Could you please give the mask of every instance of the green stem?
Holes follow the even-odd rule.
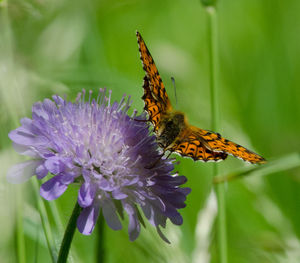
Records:
[[[211,127],[213,131],[218,130],[219,115],[218,102],[218,82],[217,84],[218,76],[218,55],[217,57],[218,47],[217,43],[218,39],[217,34],[218,30],[217,25],[217,14],[215,8],[209,5],[206,9],[208,16],[208,37],[209,59],[209,67],[210,75],[209,73],[210,83],[211,117]]]
[[[103,241],[105,236],[104,225],[104,219],[102,213],[100,213],[98,220],[97,230],[98,230],[97,236],[96,251],[98,251],[94,254],[96,254],[96,258],[95,262],[97,263],[101,263],[105,262],[105,252],[104,243]]]
[[[37,178],[32,178],[32,183],[34,190],[35,195],[36,197],[37,205],[41,219],[42,224],[47,244],[49,252],[51,256],[52,262],[55,263],[57,258],[57,253],[51,229],[46,210],[44,202],[39,194],[40,190],[39,189],[40,187]]]
[[[253,167],[253,166],[249,167],[249,166],[241,168],[236,171],[231,172],[225,175],[221,175],[214,177],[213,182],[215,184],[221,184],[225,182],[229,182],[236,179],[251,175],[259,175],[261,176],[280,172],[299,167],[300,165],[300,153],[294,152],[295,153],[288,154],[277,159],[269,162],[266,164]]]
[[[26,261],[25,238],[24,240],[23,218],[23,210],[22,191],[22,187],[19,187],[19,188],[17,192],[17,231],[16,236],[17,234],[17,248],[18,254],[17,252],[18,262],[21,263],[25,263]]]
[[[66,229],[64,235],[60,249],[58,258],[57,263],[65,263],[67,260],[68,255],[73,237],[75,232],[77,219],[81,211],[81,207],[79,205],[77,201],[76,202],[76,203]]]
[[[218,71],[219,67],[218,62],[218,36],[217,13],[215,8],[216,7],[212,5],[205,8],[207,12],[208,22],[208,41],[209,52],[210,86],[211,108],[211,117],[212,121],[211,126],[212,130],[217,131],[218,129],[219,114],[218,103]],[[215,186],[217,198],[218,206],[217,229],[218,237],[218,254],[220,258],[221,263],[227,263],[227,249],[226,226],[226,210],[225,193],[224,184],[219,184]],[[213,175],[218,177],[218,168],[217,164],[214,164],[213,169]]]
[[[223,263],[227,263],[227,240],[226,219],[226,211],[225,186],[224,184],[217,184],[215,187],[216,191],[218,206],[218,215],[217,219],[218,231],[218,253],[220,258],[220,262]]]

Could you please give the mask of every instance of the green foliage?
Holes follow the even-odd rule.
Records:
[[[113,98],[118,101],[124,93],[131,94],[134,108],[142,111],[142,81],[144,73],[141,66],[135,35],[136,30],[140,31],[153,56],[171,99],[175,103],[170,76],[176,77],[178,109],[186,113],[191,124],[208,129],[211,121],[207,45],[207,23],[203,7],[199,1],[120,0],[82,1],[54,0],[0,1],[0,160],[1,164],[0,199],[1,210],[0,225],[0,262],[17,262],[18,258],[18,233],[23,231],[25,250],[23,262],[51,262],[33,190],[30,182],[20,187],[8,184],[5,178],[7,169],[13,164],[21,160],[13,151],[7,133],[17,126],[21,117],[31,115],[31,104],[57,93],[74,99],[81,89],[91,89],[95,92],[101,87],[107,87],[113,91]],[[228,262],[300,262],[300,213],[299,140],[300,92],[300,62],[299,42],[300,28],[296,26],[299,19],[300,1],[277,1],[246,0],[242,1],[224,0],[218,2],[220,72],[219,77],[219,105],[220,113],[219,132],[226,137],[259,153],[271,162],[269,166],[263,167],[251,166],[231,157],[224,162],[218,164],[221,175],[235,175],[235,180],[226,183],[226,200],[228,243]],[[114,231],[105,226],[105,259],[109,262],[219,262],[216,250],[214,199],[210,194],[212,187],[212,165],[176,157],[181,162],[175,169],[189,178],[187,185],[192,188],[192,193],[188,196],[187,207],[182,210],[184,222],[180,227],[170,224],[163,230],[173,244],[168,245],[159,239],[153,227],[146,223],[146,229],[142,229],[140,237],[133,243],[129,241],[126,227],[120,231]],[[63,237],[60,220],[65,227],[76,200],[78,186],[73,186],[58,200],[45,205],[57,250]],[[97,253],[97,230],[90,236],[82,236],[76,231],[72,245],[70,262],[95,262]],[[247,173],[254,167],[254,173]]]

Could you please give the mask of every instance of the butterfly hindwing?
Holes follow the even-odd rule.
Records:
[[[224,138],[220,135],[220,134],[205,130],[193,126],[189,127],[192,129],[194,134],[202,141],[206,148],[207,148],[214,152],[221,152],[232,155],[245,161],[252,163],[264,163],[265,159],[259,155],[249,150],[242,146]]]
[[[202,141],[194,134],[192,129],[188,128],[186,128],[186,129],[180,138],[176,141],[175,146],[173,146],[172,151],[178,153],[183,156],[189,157],[196,161],[199,160],[206,162],[210,161],[214,161],[216,162],[224,160],[227,158],[227,154],[222,152],[214,152],[205,147]]]

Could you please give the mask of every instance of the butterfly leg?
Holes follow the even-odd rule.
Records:
[[[150,165],[149,166],[145,166],[146,169],[152,169],[161,159],[164,155],[165,153],[165,151],[163,151],[163,153],[159,155],[157,160],[155,161]],[[169,155],[168,156],[169,158]]]
[[[144,119],[146,120],[142,119],[137,119],[133,118],[134,121],[141,122],[148,122],[151,120],[148,119]]]
[[[167,155],[166,159],[168,159],[172,153],[172,151],[169,151],[168,155]]]

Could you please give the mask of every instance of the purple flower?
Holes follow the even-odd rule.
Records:
[[[49,173],[54,176],[41,185],[40,193],[42,197],[48,200],[56,199],[63,194],[71,183],[76,182],[80,184],[80,188],[78,192],[78,203],[83,209],[77,221],[77,226],[80,232],[87,235],[93,231],[100,209],[110,229],[118,230],[122,228],[120,220],[123,216],[123,210],[127,213],[129,220],[129,235],[131,242],[138,237],[143,220],[140,211],[144,214],[151,224],[155,226],[159,235],[168,242],[158,227],[165,227],[167,218],[177,225],[181,225],[183,220],[177,209],[185,207],[184,201],[191,189],[178,187],[186,182],[186,177],[171,173],[174,167],[172,159],[159,158],[159,150],[154,136],[149,135],[148,126],[145,121],[137,121],[137,119],[145,120],[145,115],[137,116],[135,111],[131,118],[127,114],[131,103],[123,97],[120,103],[110,103],[111,91],[107,99],[104,90],[100,89],[97,100],[91,99],[91,91],[87,102],[84,91],[78,96],[75,103],[69,102],[58,96],[53,96],[53,101],[49,99],[34,104],[32,110],[32,119],[24,118],[21,121],[22,126],[10,132],[9,137],[13,142],[13,146],[18,153],[32,157],[32,160],[13,166],[8,173],[8,181],[16,183],[25,181],[35,174],[40,179],[44,178]]]

